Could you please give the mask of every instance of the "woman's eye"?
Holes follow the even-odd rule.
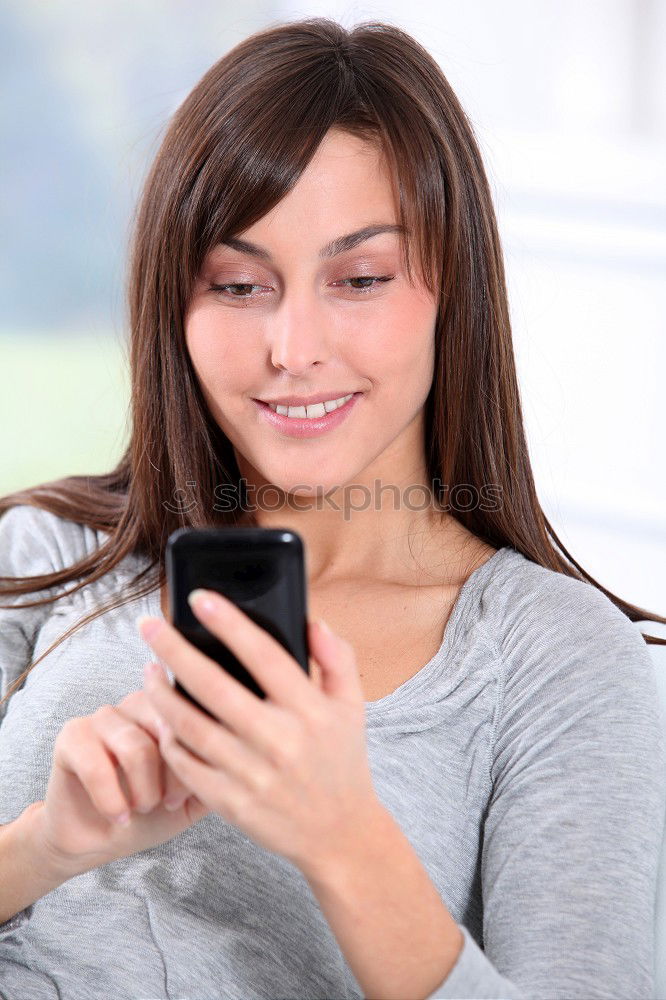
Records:
[[[334,284],[345,285],[355,294],[366,294],[375,290],[379,283],[385,283],[393,280],[394,275],[387,275],[383,276],[358,276],[342,279]],[[250,293],[254,290],[267,287],[248,283],[227,283],[225,284],[211,284],[210,290],[218,292],[225,298],[240,300],[250,300],[258,297]],[[368,283],[360,287],[350,284],[355,282]]]
[[[394,276],[357,276],[341,280],[341,284],[345,284],[347,282],[371,282],[372,284],[358,288],[354,286],[349,286],[353,292],[364,293],[373,291],[377,287],[377,283],[384,283],[392,280]]]
[[[265,286],[255,285],[248,283],[230,283],[228,284],[211,284],[211,290],[222,293],[226,292],[227,289],[234,289],[251,290],[255,288],[261,288]],[[245,299],[256,297],[245,294],[237,294],[233,292],[222,297],[226,297],[240,299]]]

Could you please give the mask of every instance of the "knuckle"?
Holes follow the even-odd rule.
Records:
[[[136,690],[129,693],[125,696],[122,699],[118,704],[117,708],[130,709],[138,708],[142,704],[145,699],[145,692],[141,690]]]
[[[177,727],[172,726],[166,719],[164,721],[173,732],[175,728],[177,728],[179,739],[182,735],[183,740],[189,743],[198,734],[199,728],[197,723],[193,723],[189,715],[184,713],[182,717],[177,723]]]
[[[108,774],[93,765],[86,767],[79,771],[79,777],[90,799],[101,814],[112,819],[127,808],[124,798],[115,781],[111,781]]]
[[[239,792],[228,800],[226,810],[231,821],[236,824],[243,825],[248,819],[252,803],[252,796],[248,793]]]
[[[188,797],[189,791],[176,779],[171,779],[167,778],[165,785],[164,795],[161,797],[165,799],[176,800],[180,799],[184,800]]]
[[[211,702],[218,702],[223,705],[226,704],[233,708],[237,703],[236,692],[233,685],[228,677],[221,671],[211,684],[210,689]]]
[[[118,800],[116,804],[112,807],[105,804],[104,810],[98,810],[111,822],[115,823],[116,817],[129,810],[127,804],[124,800]]]
[[[152,812],[161,802],[162,796],[155,793],[148,796],[143,796],[134,803],[133,808],[138,812],[144,815]]]
[[[155,754],[155,745],[151,738],[143,731],[133,724],[129,724],[118,731],[117,735],[113,741],[114,751],[124,759],[130,759],[141,762],[147,761],[153,758]]]
[[[283,734],[279,740],[272,746],[270,757],[273,763],[279,767],[287,767],[294,763],[299,757],[303,741],[300,733],[292,732],[288,732]]]
[[[87,727],[85,718],[79,717],[72,717],[65,722],[56,738],[56,743],[62,744],[72,738],[76,738],[78,734],[82,734]]]
[[[116,713],[115,707],[109,704],[103,704],[96,709],[90,718],[104,720],[111,717],[114,717]]]
[[[271,788],[273,781],[273,774],[265,768],[254,768],[249,773],[247,780],[251,787],[254,793],[260,796],[265,796]]]
[[[83,760],[78,762],[76,769],[77,776],[85,788],[98,788],[102,783],[102,774],[98,766],[90,761]]]
[[[328,714],[325,708],[316,701],[304,708],[302,718],[307,729],[308,733],[319,732],[327,725],[328,718]]]

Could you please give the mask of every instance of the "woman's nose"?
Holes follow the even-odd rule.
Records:
[[[325,361],[330,353],[328,338],[324,329],[323,318],[316,309],[299,308],[286,308],[279,318],[275,313],[271,318],[270,346],[272,363],[275,367],[285,369],[291,374],[298,375],[309,369],[315,363]]]

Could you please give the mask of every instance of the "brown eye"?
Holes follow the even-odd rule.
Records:
[[[378,283],[383,283],[391,281],[394,276],[356,276],[340,280],[340,284],[344,284],[348,282],[371,282],[372,284],[366,285],[359,287],[353,286],[349,286],[353,292],[362,294],[374,291]]]
[[[253,289],[265,287],[260,285],[256,285],[249,283],[228,283],[226,284],[211,284],[210,290],[222,293],[223,297],[239,299],[249,299],[257,297],[247,293]],[[225,294],[227,289],[238,290],[242,291],[237,295],[235,291]]]
[[[219,293],[222,298],[248,303],[258,298],[260,294],[252,294],[253,290],[268,287],[249,283],[226,283],[222,284],[211,284],[209,290]],[[334,285],[345,286],[355,294],[370,294],[377,288],[380,283],[386,283],[394,279],[395,275],[373,276],[362,275],[346,278],[334,283]],[[352,283],[361,283],[360,286]]]

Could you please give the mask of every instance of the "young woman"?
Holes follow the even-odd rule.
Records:
[[[399,998],[652,996],[653,914],[665,802],[663,746],[650,655],[636,621],[666,619],[629,604],[594,581],[561,545],[537,500],[524,433],[497,225],[479,151],[463,109],[431,55],[399,28],[374,21],[348,31],[328,19],[309,19],[271,27],[246,39],[210,69],[175,113],[146,182],[137,217],[130,267],[131,440],[117,468],[105,476],[73,476],[3,497],[0,522],[2,718],[0,756],[0,990],[5,997]],[[222,598],[192,602],[197,616],[234,651],[268,694],[260,700],[187,642],[170,624],[164,584],[164,544],[177,527],[233,524],[291,528],[302,536],[307,558],[311,675],[239,609]],[[174,676],[213,714],[209,718],[172,689]],[[219,499],[231,486],[240,503]]]

